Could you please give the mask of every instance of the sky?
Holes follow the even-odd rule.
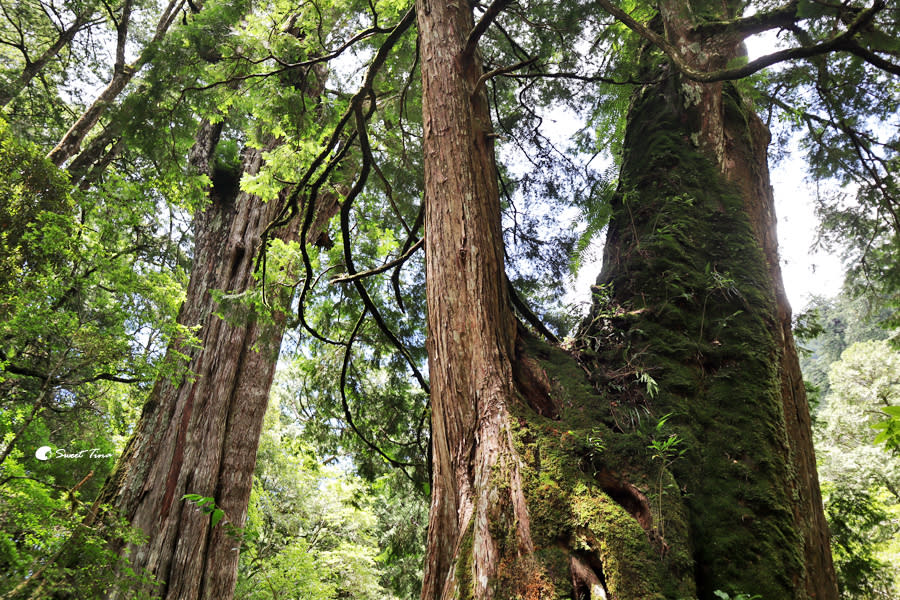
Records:
[[[833,296],[839,292],[843,279],[843,270],[840,258],[821,249],[813,249],[816,237],[817,218],[814,213],[814,190],[804,180],[804,167],[802,155],[793,155],[771,170],[771,180],[775,192],[778,240],[785,288],[792,307],[796,312],[804,308],[812,295]]]

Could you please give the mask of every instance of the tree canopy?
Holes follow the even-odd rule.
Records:
[[[442,372],[428,356],[439,326],[427,326],[438,269],[488,260],[465,245],[426,253],[426,237],[444,226],[433,216],[426,217],[426,190],[440,189],[458,162],[478,160],[478,153],[461,151],[438,166],[427,142],[438,118],[423,75],[449,50],[431,50],[422,28],[435,0],[0,0],[0,592],[10,597],[95,597],[117,581],[127,596],[153,575],[133,571],[105,545],[111,538],[138,547],[140,535],[94,503],[157,391],[198,378],[192,363],[201,352],[203,329],[215,318],[234,326],[269,324],[278,342],[287,330],[245,524],[241,516],[218,525],[242,549],[238,580],[239,597],[414,597],[418,593],[426,518],[423,507],[435,487],[433,377]],[[769,246],[726,240],[722,224],[731,210],[725,184],[692,180],[665,156],[704,155],[721,170],[739,174],[732,129],[712,144],[717,111],[683,114],[647,164],[636,165],[634,118],[649,96],[678,85],[682,105],[706,107],[708,89],[723,90],[720,115],[758,115],[775,161],[795,146],[805,155],[809,185],[816,190],[821,242],[845,258],[848,289],[871,311],[829,307],[823,327],[833,335],[812,343],[817,357],[804,374],[821,391],[820,466],[833,519],[844,519],[840,501],[865,503],[859,522],[841,521],[853,534],[886,522],[879,510],[895,510],[898,485],[891,461],[900,444],[900,415],[890,399],[879,416],[849,385],[863,376],[852,369],[878,363],[894,386],[888,344],[863,341],[873,337],[869,315],[879,313],[886,337],[900,323],[900,10],[885,0],[494,1],[462,3],[471,8],[471,29],[457,33],[467,74],[470,129],[489,158],[485,184],[477,188],[498,195],[499,286],[494,295],[512,304],[510,324],[565,350],[589,375],[597,394],[621,394],[611,410],[612,431],[658,442],[667,421],[675,439],[698,446],[684,412],[671,417],[660,412],[677,390],[644,355],[663,361],[678,343],[660,352],[636,345],[665,331],[634,324],[660,308],[629,304],[620,291],[638,282],[608,275],[615,259],[651,264],[652,253],[673,251],[672,267],[641,284],[662,303],[701,313],[688,353],[710,379],[733,361],[751,360],[741,348],[742,321],[769,303],[778,310],[777,288],[770,299],[708,256],[735,254],[762,280]],[[205,286],[227,257],[207,262],[197,244],[226,235],[220,217],[243,199],[258,201],[272,213],[242,249],[253,265],[246,288]],[[612,230],[624,241],[620,256],[608,251],[605,281],[596,287],[590,312],[561,300],[573,273],[596,267],[585,259],[589,245]],[[649,491],[660,514],[689,466],[658,447]],[[877,597],[885,591],[851,581],[853,535],[836,555],[846,597]],[[546,386],[528,360],[513,361],[519,397],[540,396]],[[677,199],[650,215],[639,187],[662,172],[655,193]],[[183,322],[191,304],[189,280],[216,308],[195,322]],[[90,450],[104,458],[39,461],[33,455],[43,445],[55,451]],[[665,520],[646,533],[654,548],[674,547],[677,527],[661,533]],[[765,35],[772,53],[748,58],[742,42]],[[105,577],[97,573],[110,560],[128,577]],[[67,557],[89,547],[79,569]],[[742,117],[752,138],[758,117]],[[516,359],[533,351],[510,343]],[[447,290],[475,289],[475,278]],[[261,353],[266,333],[247,352]],[[704,204],[699,193],[723,193]],[[658,376],[665,389],[654,405]],[[687,277],[675,265],[692,262]]]

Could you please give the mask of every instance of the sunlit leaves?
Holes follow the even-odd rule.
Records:
[[[344,464],[321,466],[322,457],[318,456],[301,440],[300,433],[276,402],[270,408],[260,447],[259,457],[247,524],[242,533],[244,548],[241,557],[237,597],[254,600],[287,597],[300,597],[311,600],[350,597],[368,600],[394,598],[385,588],[386,578],[385,567],[392,559],[383,553],[379,557],[378,542],[393,539],[392,526],[403,526],[406,502],[400,501],[401,514],[376,509],[379,491],[390,481],[385,479],[375,490],[367,490],[359,479],[348,476]],[[327,462],[336,462],[332,455]],[[425,502],[418,502],[419,511]],[[376,517],[376,510],[385,514]],[[422,544],[417,538],[412,544]],[[415,578],[415,571],[407,575]]]
[[[886,416],[893,419],[900,409],[900,355],[884,341],[867,341],[851,345],[832,366],[829,375],[831,389],[818,416],[816,432],[816,447],[830,527],[832,531],[835,559],[844,598],[872,598],[889,597],[896,592],[896,560],[889,557],[900,547],[900,533],[891,514],[900,510],[897,482],[900,478],[900,455],[892,454],[879,442],[878,435],[891,431],[881,426]]]

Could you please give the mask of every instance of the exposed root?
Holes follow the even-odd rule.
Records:
[[[594,473],[595,478],[609,497],[627,511],[641,526],[649,535],[653,528],[653,520],[651,507],[648,499],[639,489],[629,482],[621,480],[608,470],[602,470]]]
[[[570,557],[570,566],[573,589],[573,599],[578,600],[607,600],[607,592],[603,577],[602,566],[594,556],[585,556],[585,560],[573,553]]]

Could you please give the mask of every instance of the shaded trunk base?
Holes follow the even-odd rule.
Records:
[[[476,507],[458,541],[455,562],[444,585],[442,598],[588,598],[688,598],[694,596],[692,565],[685,510],[669,473],[651,459],[643,435],[615,433],[608,399],[601,399],[580,365],[566,353],[519,334],[517,363],[529,365],[516,376],[517,393],[499,417],[509,437],[491,442],[499,456],[484,486],[491,501],[481,511]],[[658,494],[658,482],[663,481],[661,498]],[[545,386],[545,394],[534,393]]]

